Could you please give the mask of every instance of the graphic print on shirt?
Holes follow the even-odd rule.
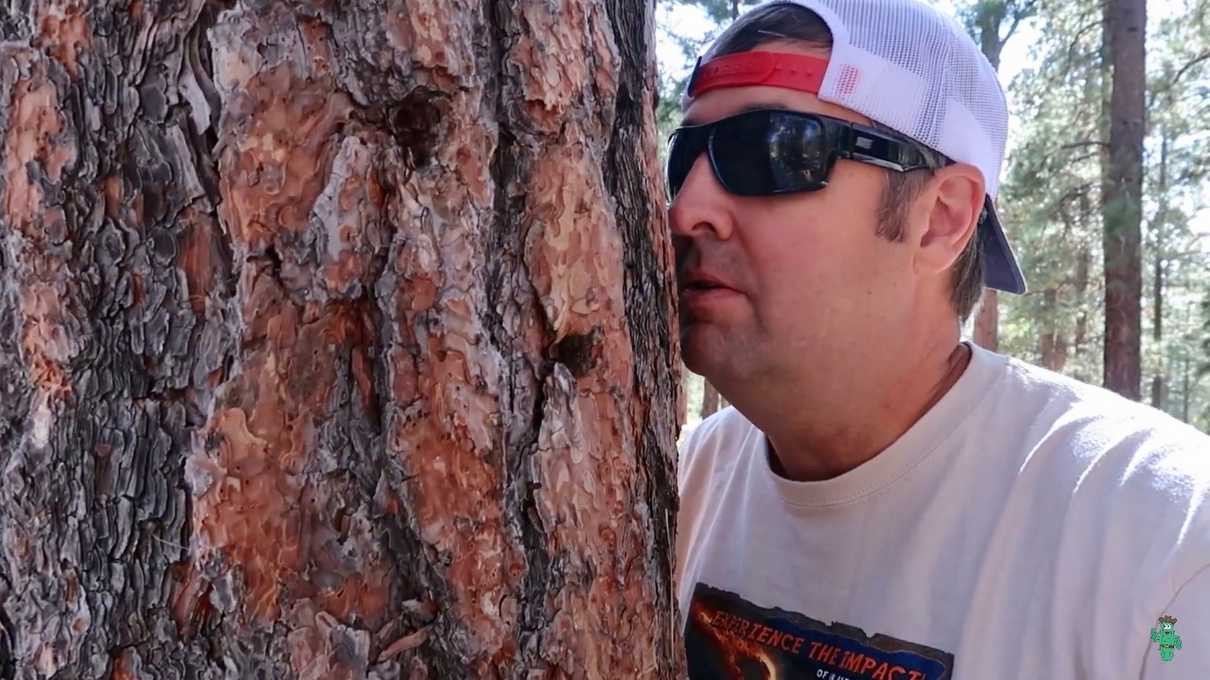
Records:
[[[826,624],[797,613],[758,607],[735,594],[699,582],[695,587],[686,623],[685,638],[689,677],[693,680],[775,680],[797,678],[828,680],[952,680],[953,654],[880,634],[869,637],[861,629],[841,623]]]

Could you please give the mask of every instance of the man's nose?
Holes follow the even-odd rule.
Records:
[[[719,182],[711,167],[707,155],[704,151],[696,159],[669,208],[669,221],[674,238],[714,238],[722,241],[730,238],[733,228],[732,198]]]

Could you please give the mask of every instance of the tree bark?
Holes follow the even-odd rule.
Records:
[[[1169,199],[1167,175],[1169,140],[1166,125],[1161,133],[1162,137],[1158,194],[1159,206],[1153,224],[1154,241],[1153,298],[1153,340],[1157,348],[1162,352],[1164,310],[1163,305],[1164,275],[1166,259],[1165,242],[1165,233]],[[1151,391],[1151,406],[1161,410],[1165,409],[1167,394],[1166,366],[1161,362],[1152,380]]]
[[[652,5],[638,0],[441,0],[84,2],[31,0],[0,22],[0,612],[0,678],[386,678],[679,677],[682,666],[671,579],[680,374],[672,308],[673,258],[662,206],[653,106],[656,83]]]
[[[1056,372],[1061,372],[1065,365],[1068,357],[1068,347],[1065,333],[1061,329],[1058,321],[1059,311],[1059,290],[1052,287],[1043,291],[1043,317],[1046,321],[1039,338],[1039,344],[1040,366]]]
[[[985,288],[982,293],[975,318],[973,337],[975,343],[994,352],[999,351],[998,341],[999,301],[997,289]]]
[[[1182,405],[1181,418],[1183,422],[1188,423],[1190,422],[1190,361],[1189,356],[1186,354],[1183,359]]]
[[[1140,246],[1143,141],[1145,130],[1145,44],[1146,13],[1145,0],[1110,0],[1105,6],[1108,35],[1108,53],[1112,67],[1112,90],[1110,108],[1110,142],[1108,172],[1104,179],[1103,198],[1106,298],[1105,307],[1104,383],[1106,387],[1134,400],[1141,399],[1141,320],[1142,268]]]
[[[1087,246],[1081,246],[1077,253],[1077,259],[1074,285],[1075,289],[1075,307],[1079,310],[1077,315],[1072,350],[1073,355],[1079,355],[1087,339],[1088,323],[1088,305],[1086,301],[1087,289],[1090,282],[1090,274],[1092,255]]]

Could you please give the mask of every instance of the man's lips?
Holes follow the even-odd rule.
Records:
[[[738,299],[741,294],[732,289],[724,287],[692,287],[681,290],[679,298],[679,302],[682,310],[694,315],[708,314],[711,309],[720,304],[730,304],[726,301]]]
[[[741,295],[729,280],[703,268],[685,270],[679,281],[679,298],[682,309],[695,316],[708,315],[717,304],[728,304],[727,301]]]
[[[692,290],[703,291],[722,289],[733,291],[737,291],[734,285],[722,277],[704,270],[689,270],[681,277],[679,283],[679,288],[682,293]]]

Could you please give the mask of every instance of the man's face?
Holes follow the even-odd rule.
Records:
[[[749,389],[765,377],[783,378],[787,370],[816,389],[840,388],[837,378],[894,352],[896,331],[906,327],[914,293],[910,248],[877,236],[879,206],[886,184],[886,171],[868,164],[840,159],[830,175],[829,186],[819,191],[771,197],[746,197],[729,194],[720,186],[704,154],[699,156],[669,210],[681,286],[680,331],[685,364],[725,391]],[[820,101],[814,94],[774,87],[752,86],[712,90],[695,99],[686,112],[685,124],[708,123],[736,114],[753,105],[818,113],[866,124],[869,120],[845,108]],[[704,295],[685,292],[685,276],[698,269],[736,289]],[[828,56],[828,52],[771,42],[756,49]]]

